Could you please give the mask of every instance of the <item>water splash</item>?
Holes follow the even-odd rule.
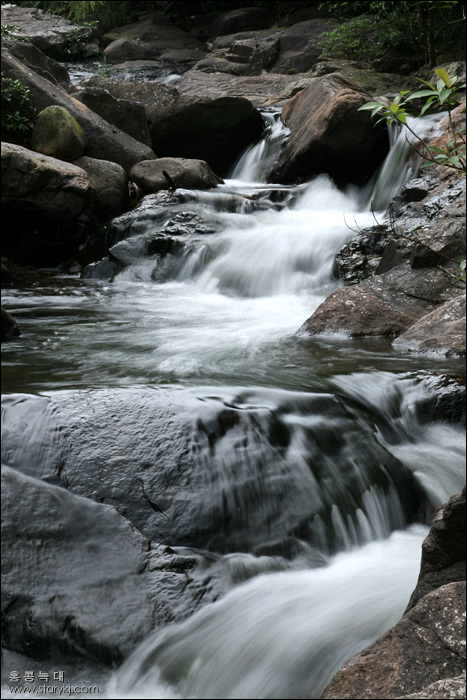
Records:
[[[396,532],[387,540],[372,543],[361,549],[336,556],[326,568],[309,571],[279,573],[259,576],[228,593],[222,600],[207,607],[182,624],[169,627],[145,641],[125,663],[109,684],[109,698],[317,698],[338,668],[348,659],[389,628],[399,617],[416,582],[419,566],[421,541],[427,529],[416,525],[405,532]]]

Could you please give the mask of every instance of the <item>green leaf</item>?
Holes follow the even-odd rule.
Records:
[[[462,271],[466,269],[466,260],[464,259],[460,261],[459,265]]]
[[[444,69],[440,68],[435,68],[434,70],[435,74],[439,77],[447,88],[451,87],[451,84],[450,79],[448,74]]]
[[[407,99],[407,100],[418,99],[418,98],[431,96],[436,97],[438,93],[435,91],[434,93],[432,90],[428,90],[424,89],[426,90],[421,90],[411,95]]]
[[[381,103],[375,102],[369,102],[367,103],[366,103],[357,110],[360,111],[372,109],[376,108],[374,107],[383,108],[387,106]]]
[[[437,91],[434,85],[433,85],[427,81],[424,80],[420,78],[416,78],[421,82],[427,85],[431,88],[432,91],[437,92]]]

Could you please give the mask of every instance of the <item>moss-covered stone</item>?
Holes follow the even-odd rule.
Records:
[[[75,119],[66,108],[55,105],[46,108],[39,113],[31,138],[31,148],[40,153],[70,162],[82,156],[85,150],[87,141],[84,131]]]

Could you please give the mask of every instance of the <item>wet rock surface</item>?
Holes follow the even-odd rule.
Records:
[[[347,286],[334,292],[303,325],[299,332],[312,334],[383,335],[394,336],[394,346],[414,352],[465,356],[465,282],[461,279],[460,260],[465,257],[465,179],[449,174],[431,172],[408,183],[394,199],[389,208],[390,221],[361,232],[336,255],[335,273]]]
[[[356,437],[356,426],[344,407],[331,395],[311,396],[301,410],[315,417],[315,429],[306,431],[293,416],[293,407],[285,405],[277,410],[255,407],[262,400],[251,395],[249,409],[244,409],[242,395],[223,400],[209,397],[208,392],[194,392],[159,388],[155,390],[127,390],[66,394],[61,399],[38,397],[5,397],[3,403],[8,429],[3,430],[5,462],[14,468],[23,465],[24,436],[18,432],[24,411],[34,414],[40,429],[31,436],[37,460],[27,467],[31,475],[62,485],[78,495],[113,506],[151,540],[173,546],[197,547],[219,553],[265,551],[269,545],[293,536],[331,550],[336,546],[329,509],[323,508],[314,483],[320,472],[337,463],[344,464],[345,480],[336,479],[332,498],[346,518],[356,518],[356,509],[365,508],[361,498],[370,483],[389,493],[397,492],[407,521],[414,519],[423,497],[410,472],[374,439],[371,418],[364,430],[368,440],[361,442],[360,468],[368,472],[365,478],[355,475],[348,446]],[[296,460],[293,449],[294,440],[305,440],[303,457],[309,464],[310,474],[304,478],[302,470],[284,466]],[[255,466],[244,459],[243,440],[254,446],[257,459]],[[227,477],[229,473],[237,474],[234,482]],[[136,432],[126,426],[139,425]],[[316,515],[323,525],[316,526]]]
[[[444,698],[459,697],[460,688],[465,672],[465,487],[463,492],[452,497],[448,503],[438,509],[427,537],[423,543],[421,569],[418,583],[403,617],[390,631],[344,665],[324,691],[321,698]]]
[[[339,182],[361,183],[368,179],[390,150],[386,128],[375,128],[367,112],[358,111],[359,107],[371,100],[370,96],[348,78],[337,73],[314,79],[312,84],[287,102],[281,114],[281,119],[290,130],[290,136],[285,143],[276,166],[269,175],[271,181],[288,182],[325,172]]]
[[[121,516],[113,506],[103,505],[73,494],[57,485],[30,477],[2,466],[2,531],[3,553],[2,582],[2,619],[3,641],[9,649],[26,655],[34,660],[80,658],[110,666],[120,662],[154,627],[182,619],[195,611],[203,598],[206,603],[224,592],[226,584],[219,575],[196,572],[197,560],[191,555],[182,555],[148,540],[130,521]],[[19,578],[16,574],[19,566],[23,574]]]

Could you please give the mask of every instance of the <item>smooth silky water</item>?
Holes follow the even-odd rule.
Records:
[[[228,572],[233,585],[224,597],[184,621],[153,633],[109,680],[104,694],[111,698],[316,698],[344,661],[392,626],[403,612],[417,580],[425,526],[410,523],[400,483],[412,475],[433,508],[463,487],[465,455],[464,431],[440,422],[423,423],[417,408],[437,392],[432,379],[439,374],[463,374],[464,363],[454,358],[415,356],[393,348],[387,339],[307,338],[296,331],[326,297],[341,284],[332,275],[334,254],[355,235],[345,222],[361,228],[374,224],[370,194],[351,187],[343,193],[324,175],[296,188],[262,183],[265,160],[276,157],[284,127],[270,114],[267,136],[245,153],[224,185],[178,207],[211,220],[216,233],[185,239],[186,247],[168,268],[154,257],[139,259],[110,282],[84,280],[52,270],[39,273],[3,294],[3,305],[15,316],[23,335],[2,346],[5,436],[10,439],[3,462],[40,479],[43,475],[42,436],[48,432],[49,413],[33,396],[46,397],[56,408],[92,395],[110,405],[127,392],[144,406],[150,390],[161,393],[184,413],[193,414],[193,436],[197,418],[224,405],[242,416],[239,426],[221,439],[216,457],[200,447],[197,515],[202,520],[208,507],[230,507],[225,487],[235,472],[255,488],[254,513],[241,514],[223,549],[217,549],[217,565]],[[323,566],[311,569],[308,558],[258,557],[251,553],[264,522],[271,520],[268,499],[280,498],[281,478],[288,485],[274,537],[280,539],[307,516],[307,526],[298,533],[321,554]],[[391,198],[418,167],[399,151],[408,144],[396,142],[374,188],[373,207],[381,209],[380,221]],[[140,409],[132,411],[129,403],[127,432],[140,432],[142,452],[151,450],[151,431],[141,424]],[[406,473],[400,477],[374,472],[374,465],[383,453],[405,465]],[[286,206],[257,210],[248,202],[279,188]],[[15,423],[31,427],[31,446],[14,437]],[[286,448],[270,432],[271,419],[288,435]],[[243,447],[235,430],[252,433],[250,452]],[[93,677],[90,670],[77,671],[76,680],[90,684]],[[154,217],[146,232],[164,225]],[[270,484],[259,472],[273,474]]]

